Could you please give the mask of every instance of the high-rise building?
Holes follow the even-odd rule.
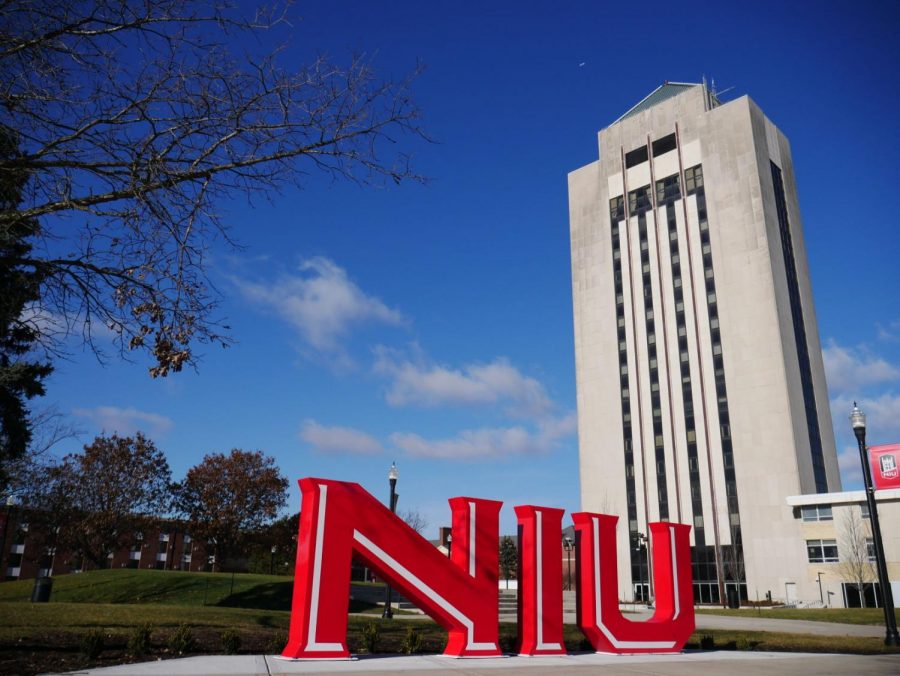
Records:
[[[784,589],[807,559],[788,496],[840,491],[840,480],[789,142],[748,96],[722,103],[704,84],[665,83],[599,133],[599,159],[569,175],[570,216],[582,508],[620,515],[618,555],[621,598],[651,596],[651,572],[641,538],[649,521],[676,521],[692,525],[694,590],[697,602],[723,603],[729,590],[744,596]]]

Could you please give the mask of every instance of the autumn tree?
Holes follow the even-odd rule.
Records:
[[[206,542],[220,564],[239,553],[255,532],[270,523],[286,503],[288,482],[278,469],[273,458],[265,455],[260,451],[246,451],[234,448],[228,455],[217,453],[206,455],[200,463],[189,469],[184,480],[175,486],[175,507],[186,519],[191,537]]]
[[[51,540],[46,543],[84,557],[100,569],[106,565],[109,553],[132,545],[140,533],[155,527],[160,516],[168,512],[171,501],[171,472],[165,456],[145,435],[138,433],[133,437],[99,436],[80,453],[67,455],[59,462],[34,468],[23,503],[32,510],[37,532],[43,533]]]
[[[120,352],[143,351],[152,359],[150,373],[160,377],[193,363],[197,343],[230,341],[216,314],[218,297],[206,273],[209,250],[214,241],[232,242],[233,232],[220,210],[226,198],[266,196],[286,184],[304,185],[312,172],[363,183],[417,179],[395,138],[402,134],[422,135],[408,88],[415,73],[399,81],[379,80],[367,58],[355,57],[342,64],[322,57],[283,67],[283,49],[263,54],[262,46],[291,28],[282,11],[245,15],[246,4],[217,0],[12,0],[0,3],[0,131],[17,149],[0,154],[0,182],[7,187],[24,179],[19,200],[5,200],[0,211],[0,231],[30,227],[34,248],[5,251],[4,265],[40,278],[37,315],[55,320],[34,325],[43,346],[52,352],[63,350],[62,340],[74,334],[96,350],[97,333],[112,333]]]
[[[296,555],[296,548],[299,529],[299,512],[292,515],[281,517],[249,536],[249,548],[251,552],[249,559],[249,571],[257,573],[272,573],[293,575]]]
[[[858,591],[862,608],[866,607],[865,592],[865,586],[875,581],[876,577],[874,566],[869,557],[868,542],[868,533],[858,510],[854,508],[845,510],[840,526],[839,545],[839,555],[840,561],[837,566],[838,573],[847,583]]]

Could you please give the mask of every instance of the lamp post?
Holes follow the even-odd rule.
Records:
[[[565,535],[563,538],[563,545],[566,552],[567,564],[567,576],[565,588],[567,590],[571,590],[571,552],[574,546],[573,539]]]
[[[875,551],[877,572],[882,596],[886,630],[885,645],[900,646],[900,639],[894,614],[894,606],[890,582],[887,571],[877,510],[868,456],[865,443],[866,425],[866,417],[855,402],[850,417],[850,423],[858,442],[864,480],[866,497],[869,510],[871,527]]]
[[[448,533],[446,538],[447,550],[447,554],[448,558],[451,558],[452,550],[452,534]]]
[[[817,577],[820,594],[820,601],[824,606],[824,597],[822,585],[822,578],[823,572],[817,572]]]
[[[393,461],[388,474],[390,489],[389,506],[392,513],[396,513],[396,505],[397,501],[396,486],[399,473],[397,469],[396,465]],[[385,619],[393,619],[392,604],[392,589],[388,583],[385,590],[385,603],[382,617]]]

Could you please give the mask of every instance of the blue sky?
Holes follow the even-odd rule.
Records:
[[[290,40],[284,63],[322,53],[343,61],[354,51],[370,55],[379,73],[400,78],[421,61],[427,68],[413,88],[433,144],[401,139],[429,183],[365,188],[312,175],[302,189],[287,189],[271,199],[221,205],[243,250],[215,249],[210,268],[237,344],[226,350],[206,348],[197,371],[151,381],[142,362],[103,365],[79,350],[52,375],[43,404],[55,404],[83,431],[81,443],[100,432],[145,430],[167,454],[177,478],[206,454],[238,447],[271,453],[292,483],[289,511],[300,507],[295,480],[310,474],[359,482],[380,497],[387,492],[386,472],[394,459],[399,467],[399,509],[418,509],[429,521],[428,535],[448,521],[447,497],[469,495],[504,500],[503,531],[514,531],[513,504],[535,503],[579,509],[566,173],[596,159],[596,133],[664,81],[714,80],[726,99],[749,94],[791,140],[845,488],[860,485],[846,415],[855,397],[869,414],[870,443],[900,441],[900,315],[896,258],[900,245],[894,200],[900,180],[897,3],[823,2],[690,3],[689,14],[670,3],[528,2],[310,2],[293,8],[292,25],[272,34],[273,43]],[[78,448],[69,441],[58,453]]]

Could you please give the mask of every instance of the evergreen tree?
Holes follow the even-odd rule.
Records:
[[[30,241],[37,231],[37,222],[32,219],[4,219],[0,220],[0,491],[7,485],[7,463],[24,455],[31,439],[31,431],[26,400],[44,394],[43,380],[53,371],[50,364],[29,360],[29,354],[39,336],[34,326],[23,319],[23,314],[30,304],[40,300],[40,275],[36,268],[23,266],[23,262],[29,260],[32,246]],[[22,200],[22,194],[28,178],[25,172],[0,168],[0,213],[6,214],[15,213]],[[17,154],[15,136],[7,129],[0,126],[0,161],[8,160]]]

